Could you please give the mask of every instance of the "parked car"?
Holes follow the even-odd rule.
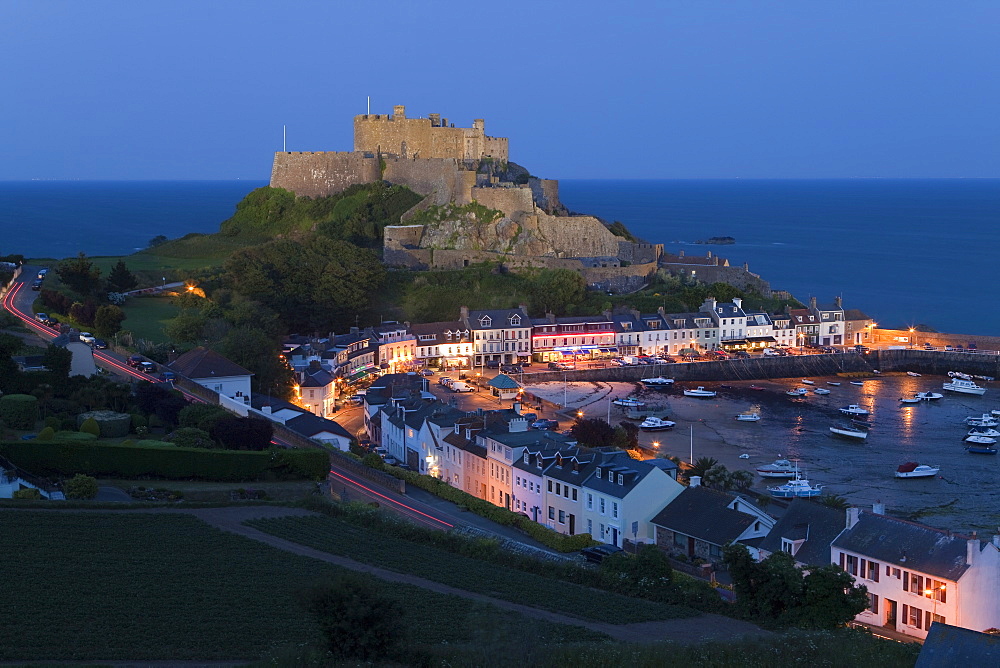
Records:
[[[559,426],[559,422],[555,420],[545,419],[539,419],[531,423],[531,428],[539,430],[557,430]]]
[[[96,349],[108,349],[108,344],[105,340],[101,339],[95,339],[92,346]]]
[[[32,282],[31,289],[34,291],[40,291],[42,286],[42,282],[44,282],[40,279],[36,279]]]
[[[777,349],[768,348],[764,348],[761,352],[762,356],[769,357],[775,356],[779,356],[780,354]]]
[[[582,549],[579,553],[589,562],[599,564],[607,557],[623,552],[622,548],[608,544],[603,544]]]
[[[749,352],[745,351],[736,351],[733,355],[737,358],[745,359],[749,359],[751,356]]]
[[[50,327],[58,328],[60,324],[58,320],[54,317],[50,315],[46,319],[43,323]]]
[[[152,374],[156,372],[157,366],[151,362],[145,361],[140,363],[139,370],[147,374]]]
[[[475,390],[474,386],[469,384],[462,381],[456,381],[450,384],[449,389],[453,392],[459,393],[466,392],[471,392]]]
[[[127,365],[134,368],[138,368],[144,360],[141,356],[130,356],[127,360]]]
[[[41,323],[45,323],[48,319],[48,315],[45,313],[40,312],[35,314],[35,320]]]
[[[445,376],[440,376],[438,382],[441,386],[448,386],[454,382],[453,378]]]
[[[500,368],[501,372],[508,374],[514,374],[521,373],[523,368],[518,364],[503,364]]]
[[[47,268],[43,268],[38,271],[37,275],[37,279],[42,280],[47,276],[48,270]]]
[[[431,369],[427,368],[424,369],[419,373],[423,376],[432,376],[436,373]]]
[[[488,360],[485,364],[486,369],[487,368],[494,369],[498,369],[500,366],[500,362],[497,360]]]
[[[95,342],[96,338],[94,335],[88,332],[81,332],[79,335],[79,340],[85,343],[92,344]]]

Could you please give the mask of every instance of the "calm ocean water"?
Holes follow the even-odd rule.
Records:
[[[884,327],[903,327],[923,323],[941,331],[985,335],[1000,333],[1000,313],[992,293],[996,272],[994,261],[1000,236],[1000,180],[858,180],[767,180],[561,181],[561,199],[572,210],[621,221],[637,236],[653,242],[663,242],[668,252],[704,255],[709,249],[736,264],[749,263],[750,270],[768,280],[773,288],[788,290],[802,301],[814,295],[823,303],[840,294],[847,308],[861,308]],[[715,236],[734,236],[736,245],[718,246],[695,245],[691,242]]]
[[[709,249],[737,264],[746,262],[775,288],[788,290],[804,301],[815,295],[824,303],[842,295],[846,307],[862,309],[886,327],[925,323],[938,330],[983,335],[1000,333],[1000,312],[992,295],[995,247],[1000,238],[1000,180],[734,180],[600,181],[561,181],[561,197],[570,209],[624,222],[637,236],[666,245],[668,251],[702,255]],[[19,253],[34,257],[67,257],[82,250],[90,255],[125,254],[144,247],[153,236],[177,237],[190,232],[214,233],[242,197],[265,181],[142,181],[126,182],[34,181],[0,183],[0,254]],[[738,243],[728,246],[704,246],[692,242],[714,236],[733,236]]]

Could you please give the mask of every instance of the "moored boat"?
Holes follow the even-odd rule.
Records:
[[[897,478],[913,478],[934,477],[939,473],[940,467],[925,465],[921,465],[916,462],[906,462],[898,467],[894,475]]]
[[[804,384],[809,385],[813,385],[815,384],[814,381],[813,381],[809,379],[803,379],[800,381]]]
[[[921,398],[913,397],[911,398],[900,398],[900,403],[907,405],[912,405],[921,403],[922,402]]]
[[[997,455],[997,449],[989,445],[980,444],[967,445],[965,449],[969,454],[980,454]]]
[[[992,445],[997,443],[997,438],[983,435],[969,435],[964,438],[965,442],[978,445]]]
[[[967,436],[975,436],[1000,437],[1000,431],[992,427],[975,427],[968,432]]]
[[[862,440],[867,439],[868,434],[868,430],[859,426],[837,425],[829,427],[829,429],[832,434],[849,438],[858,439]]]
[[[913,377],[920,377],[923,375],[922,374],[910,371],[906,371],[907,375]]]
[[[786,395],[793,396],[797,396],[795,397],[806,395],[808,391],[806,388],[795,388],[786,392]]]
[[[748,389],[756,391],[762,391],[766,388],[759,386],[751,384]]]
[[[761,420],[761,416],[756,412],[745,412],[735,416],[736,421],[755,422]]]
[[[707,398],[714,397],[718,394],[714,391],[706,390],[703,386],[699,386],[695,389],[687,389],[683,390],[684,396]]]
[[[633,408],[645,406],[645,402],[640,400],[633,397],[629,397],[625,398],[618,398],[612,401],[614,404],[619,406]]]
[[[860,416],[867,416],[871,412],[857,404],[852,404],[847,406],[839,408],[840,412],[841,412],[847,415]]]
[[[932,392],[918,392],[915,396],[920,399],[926,401],[932,401],[941,399],[944,395],[940,393]]]
[[[973,381],[955,377],[951,381],[943,383],[943,389],[958,393],[982,396],[986,392],[986,388],[980,386]]]
[[[650,416],[643,421],[639,426],[639,429],[643,431],[665,431],[673,428],[676,424],[675,422],[659,418],[654,416]]]
[[[638,380],[640,384],[647,389],[662,389],[669,388],[675,382],[674,379],[659,377],[643,379]]]
[[[841,386],[841,382],[837,382],[829,381],[828,380],[827,385],[833,386],[837,386],[837,387]]]
[[[821,485],[812,486],[808,481],[796,475],[796,477],[780,486],[768,488],[768,492],[775,498],[808,498],[820,496],[822,492]]]
[[[795,477],[797,470],[797,465],[790,460],[786,459],[778,459],[771,464],[763,465],[756,468],[757,473],[764,478],[790,478]]]
[[[814,394],[821,395],[827,395],[831,393],[831,391],[827,389],[823,388],[816,388],[813,390]]]
[[[863,386],[864,383],[861,381],[850,381],[850,384],[853,385],[859,386]]]
[[[1000,419],[997,418],[988,413],[985,413],[980,416],[970,416],[963,421],[969,426],[984,427],[995,427],[1000,425]]]

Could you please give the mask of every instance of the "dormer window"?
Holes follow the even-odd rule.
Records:
[[[529,453],[525,452],[523,456],[523,461],[526,465],[530,463],[530,458]]]
[[[479,318],[479,323],[483,328],[487,328],[491,326],[492,322],[491,317],[484,315]]]
[[[602,477],[602,470],[599,466],[596,470],[596,477],[599,479],[603,478]]]
[[[511,326],[515,327],[520,325],[521,321],[520,317],[516,314],[510,315],[509,321]]]
[[[619,485],[624,485],[624,478],[623,474],[619,473],[617,477],[618,479],[617,481]]]
[[[561,456],[562,455],[557,455],[556,460],[556,465],[559,469],[563,467],[563,460]]]

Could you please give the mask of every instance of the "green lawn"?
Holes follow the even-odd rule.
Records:
[[[316,516],[253,520],[249,525],[271,534],[318,549],[403,573],[408,573],[466,590],[586,619],[616,623],[628,623],[693,616],[699,614],[691,609],[633,598],[594,589],[481,561],[436,548],[400,539],[331,517]]]
[[[171,303],[171,298],[165,297],[135,297],[128,300],[124,308],[127,318],[122,324],[122,328],[132,331],[136,337],[158,343],[168,341],[164,329],[166,322],[174,317],[179,313],[179,309]]]
[[[0,542],[0,560],[4,565],[4,594],[0,599],[0,661],[95,660],[170,661],[256,659],[320,643],[318,629],[295,602],[296,592],[341,571],[334,566],[274,549],[263,544],[209,527],[193,517],[177,514],[120,513],[0,510],[0,523],[9,539]],[[400,629],[412,629],[415,646],[434,647],[475,644],[487,636],[494,639],[522,638],[526,632],[534,643],[554,643],[601,639],[578,627],[546,623],[489,606],[404,585],[376,582],[383,593],[403,606]]]

